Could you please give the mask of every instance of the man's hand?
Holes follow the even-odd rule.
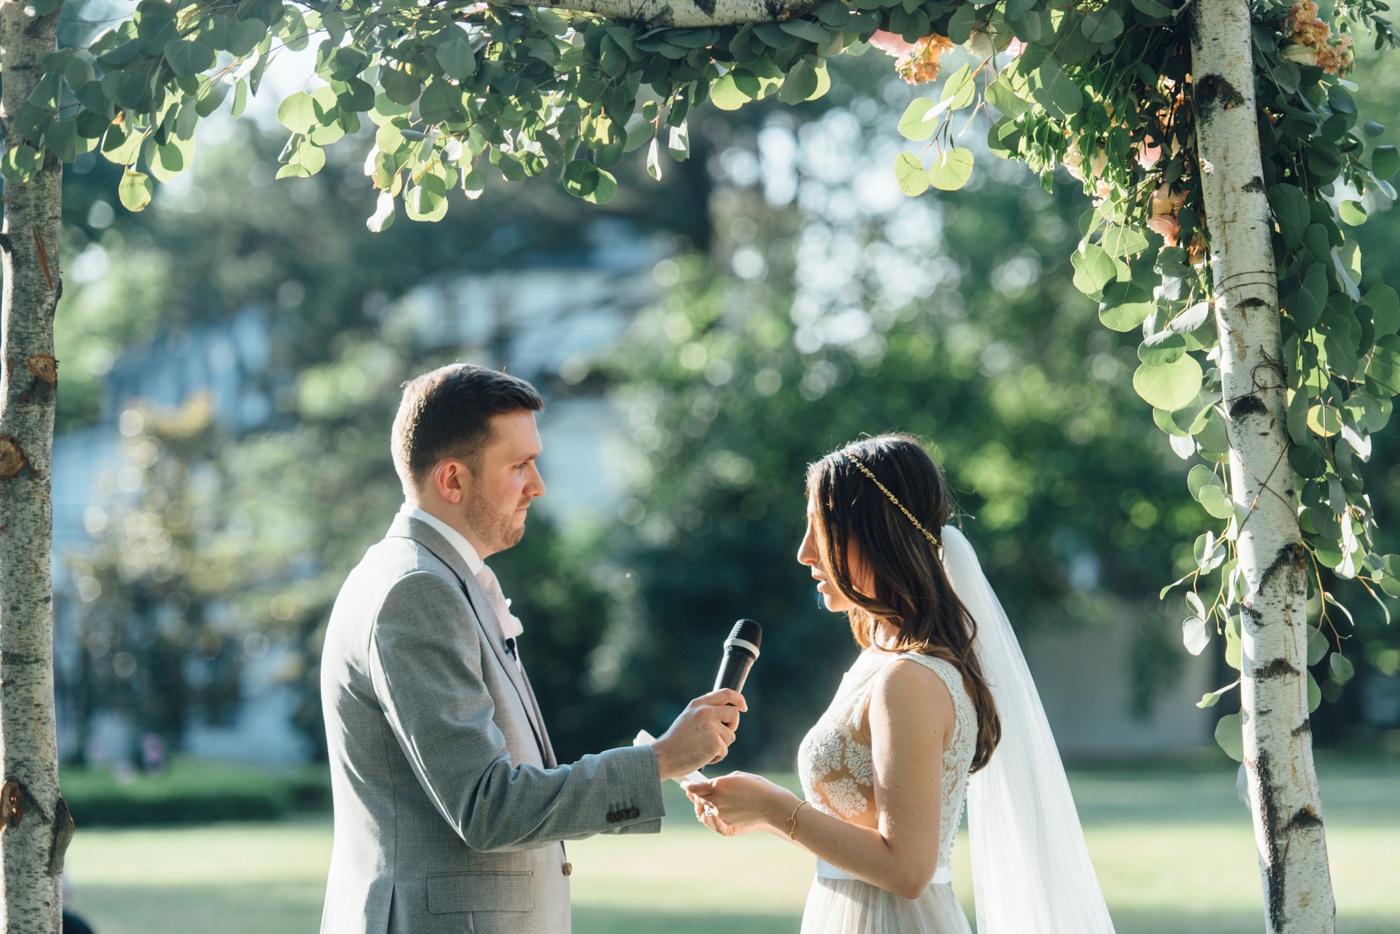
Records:
[[[748,709],[745,700],[738,692],[728,689],[720,689],[692,700],[664,734],[653,744],[661,779],[679,778],[695,770],[723,759],[735,737],[741,711]]]

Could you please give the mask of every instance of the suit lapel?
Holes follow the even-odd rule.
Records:
[[[409,538],[427,550],[452,572],[467,599],[485,643],[489,646],[520,698],[527,715],[527,719],[542,757],[549,764],[553,764],[553,754],[535,697],[522,668],[507,651],[503,643],[502,627],[481,584],[470,570],[459,552],[428,524],[400,515],[396,515],[388,536]]]

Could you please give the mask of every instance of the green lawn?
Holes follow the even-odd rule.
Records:
[[[84,914],[99,934],[158,934],[197,931],[207,934],[286,934],[316,930],[331,837],[328,817],[259,824],[228,824],[176,829],[80,831],[69,852],[68,869],[73,888],[72,907]],[[1094,858],[1120,934],[1257,934],[1264,926],[1252,831],[1229,772],[1165,769],[1079,772],[1072,779]],[[775,934],[795,931],[811,873],[810,857],[767,834],[724,840],[692,823],[678,795],[661,836],[596,839],[572,844],[575,931],[579,934]],[[1320,764],[1340,934],[1397,934],[1400,922],[1400,764]],[[965,845],[955,855],[956,888],[971,904]]]

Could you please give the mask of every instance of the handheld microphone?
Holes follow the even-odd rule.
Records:
[[[760,624],[748,619],[742,619],[736,622],[724,645],[724,652],[713,690],[725,688],[741,691],[751,667],[760,654],[762,631]]]
[[[744,618],[736,623],[724,644],[724,653],[713,690],[725,688],[741,691],[750,669],[760,653],[762,631],[760,624]],[[633,746],[654,743],[656,739],[648,732],[642,729],[633,740]],[[684,776],[684,780],[693,782],[704,781],[705,777],[698,770]]]

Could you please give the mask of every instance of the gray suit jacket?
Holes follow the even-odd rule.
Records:
[[[570,930],[567,859],[561,842],[607,831],[657,831],[664,811],[654,753],[647,747],[618,748],[562,766],[557,765],[529,682],[505,650],[499,625],[482,588],[456,550],[429,525],[401,515],[349,576],[336,599],[324,644],[321,685],[334,797],[334,842],[321,928],[322,934],[554,934]]]

